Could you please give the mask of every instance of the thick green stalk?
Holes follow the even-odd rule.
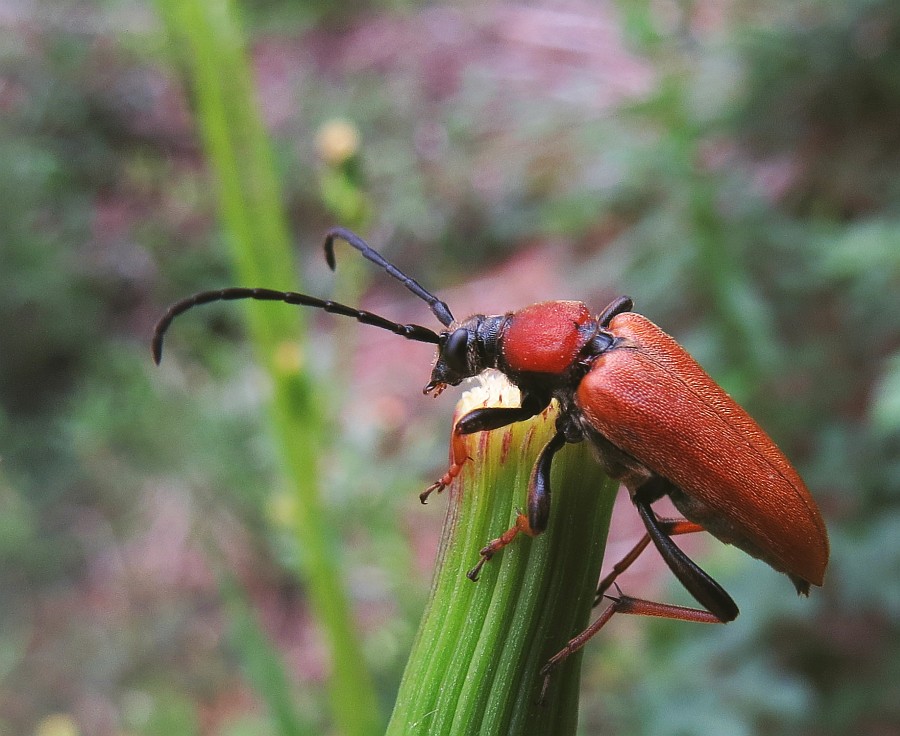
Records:
[[[259,114],[243,41],[230,0],[157,0],[177,57],[182,63],[195,99],[198,125],[216,185],[221,216],[233,250],[237,281],[245,285],[287,289],[297,288],[289,238],[271,152]],[[311,606],[330,650],[333,668],[329,685],[334,720],[341,732],[352,736],[376,733],[379,721],[373,684],[363,661],[346,593],[342,586],[338,551],[318,492],[317,461],[323,431],[310,379],[296,368],[301,363],[302,311],[271,308],[256,304],[248,312],[251,338],[274,388],[269,409],[274,434],[296,505],[295,524],[303,561],[301,573],[307,585]],[[283,360],[289,354],[297,360]]]
[[[485,566],[477,583],[468,580],[465,573],[479,560],[479,548],[512,525],[517,508],[524,507],[527,484],[538,453],[555,432],[555,408],[528,422],[468,437],[470,460],[449,491],[449,505],[433,587],[402,682],[388,734],[484,734],[565,736],[576,731],[581,657],[577,653],[553,674],[545,701],[538,703],[542,682],[540,669],[571,637],[586,626],[602,559],[616,485],[604,476],[585,443],[566,447],[555,456],[551,481],[553,493],[550,529],[534,540],[521,535]],[[476,405],[518,402],[514,395],[498,401],[498,389],[489,386],[463,398],[456,415]]]

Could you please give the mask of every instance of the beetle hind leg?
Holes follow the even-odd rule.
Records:
[[[641,517],[650,538],[674,575],[685,588],[702,606],[712,613],[723,623],[734,620],[739,613],[739,609],[727,592],[711,577],[687,556],[674,542],[652,510],[648,497],[654,497],[659,489],[669,484],[666,479],[655,477],[640,487],[633,496],[633,501]],[[645,498],[645,486],[650,488]]]
[[[726,623],[737,617],[739,610],[727,592],[695,563],[672,541],[671,536],[704,530],[699,524],[681,519],[658,519],[650,506],[652,502],[667,494],[674,488],[669,481],[659,476],[653,476],[638,487],[633,494],[632,499],[647,530],[646,536],[620,561],[600,584],[595,605],[604,597],[612,601],[591,625],[568,641],[566,645],[549,660],[539,674],[544,678],[540,699],[545,696],[553,670],[585,645],[617,613],[650,616],[699,623]],[[604,595],[605,589],[614,584],[616,577],[634,562],[651,541],[680,582],[704,608],[694,608],[639,599],[622,594],[617,585],[618,596]]]
[[[613,585],[620,575],[630,567],[651,542],[651,538],[648,532],[625,556],[616,563],[610,571],[598,584],[593,605],[597,606],[602,601],[607,590]],[[665,534],[670,536],[700,532],[706,530],[700,525],[681,518],[673,518],[669,519],[657,519]]]
[[[649,616],[699,623],[726,623],[718,615],[707,610],[662,603],[635,598],[623,594],[616,585],[618,596],[604,596],[612,602],[591,625],[568,641],[562,649],[549,659],[539,673],[543,680],[539,701],[543,701],[548,688],[552,672],[570,656],[579,650],[596,634],[604,627],[615,614],[620,613]]]

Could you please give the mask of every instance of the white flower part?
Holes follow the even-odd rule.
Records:
[[[473,386],[464,392],[457,405],[457,410],[461,415],[477,408],[488,407],[519,407],[521,403],[521,395],[519,389],[509,381],[502,372],[489,368],[476,378]]]

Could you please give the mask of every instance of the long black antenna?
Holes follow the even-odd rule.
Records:
[[[445,327],[449,327],[454,320],[449,308],[446,303],[440,300],[411,278],[407,276],[372,248],[360,237],[351,231],[340,227],[335,227],[328,231],[324,245],[326,260],[330,268],[334,270],[336,265],[334,253],[334,238],[340,238],[361,252],[364,257],[382,268],[391,276],[399,281],[414,294],[426,302],[435,316]]]
[[[175,303],[166,312],[154,328],[151,346],[154,361],[159,365],[162,355],[163,337],[175,317],[196,306],[217,301],[247,299],[284,302],[290,304],[318,308],[330,313],[351,317],[366,325],[370,325],[387,330],[411,340],[439,345],[440,337],[428,327],[412,324],[399,324],[365,310],[360,310],[329,300],[325,300],[295,292],[287,292],[261,288],[232,287],[219,290],[200,292]]]

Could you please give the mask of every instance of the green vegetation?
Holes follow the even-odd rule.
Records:
[[[566,448],[554,462],[552,488],[566,490],[553,494],[552,527],[533,541],[521,535],[482,568],[477,584],[463,584],[485,543],[511,527],[523,502],[522,494],[541,449],[555,435],[555,410],[528,422],[466,440],[472,462],[463,468],[460,483],[447,492],[450,498],[431,595],[404,674],[387,734],[454,734],[459,733],[572,734],[576,732],[581,653],[572,656],[553,673],[543,700],[541,670],[549,658],[564,647],[571,635],[586,628],[603,557],[616,485],[603,475],[586,444]],[[484,404],[518,406],[518,393],[503,395],[496,378],[460,401],[459,415]]]

